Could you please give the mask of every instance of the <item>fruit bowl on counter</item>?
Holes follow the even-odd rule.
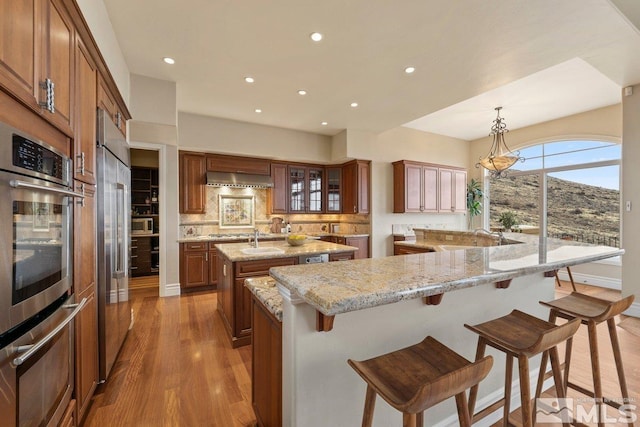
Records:
[[[292,246],[300,246],[304,244],[306,240],[307,236],[302,234],[291,234],[286,237],[286,239],[287,243]]]

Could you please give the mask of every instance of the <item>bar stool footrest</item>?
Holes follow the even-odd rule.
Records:
[[[595,399],[594,392],[579,385],[569,381],[567,383],[567,387],[577,391],[583,394],[591,397]],[[622,405],[616,401],[603,396],[602,400],[604,404],[606,404],[611,407],[619,410]]]

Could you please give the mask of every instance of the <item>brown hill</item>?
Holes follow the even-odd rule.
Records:
[[[619,191],[548,177],[548,229],[549,236],[619,247],[620,207],[620,196]],[[490,197],[490,223],[492,227],[499,227],[498,218],[503,211],[513,211],[522,225],[539,226],[538,208],[539,204],[539,176],[531,176],[511,177],[491,180]]]

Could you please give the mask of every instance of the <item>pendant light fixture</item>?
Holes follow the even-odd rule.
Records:
[[[511,167],[518,161],[523,162],[525,159],[519,155],[519,151],[513,152],[507,146],[503,135],[508,132],[504,119],[500,117],[500,111],[503,107],[496,107],[497,117],[493,122],[490,134],[493,138],[492,145],[490,151],[485,157],[481,157],[475,167],[483,167],[488,170],[491,178],[501,178],[507,176],[507,170]]]

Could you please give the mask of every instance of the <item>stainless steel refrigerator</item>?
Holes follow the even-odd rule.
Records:
[[[131,311],[128,292],[130,225],[130,184],[131,180],[129,146],[125,139],[105,111],[98,109],[97,162],[97,183],[98,289],[99,361],[99,377],[101,382],[106,380],[111,370],[131,323]]]

